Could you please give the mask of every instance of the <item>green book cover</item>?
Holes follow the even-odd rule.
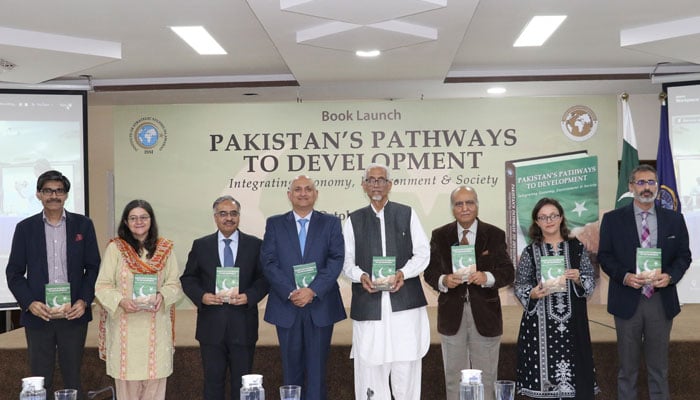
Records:
[[[452,246],[451,248],[452,268],[454,273],[462,276],[462,282],[466,281],[472,273],[476,272],[476,264],[475,249],[474,245],[460,245],[458,246]]]
[[[215,294],[223,297],[226,303],[230,297],[239,293],[239,286],[240,268],[236,267],[216,267],[216,281]]]
[[[317,272],[316,263],[312,262],[313,263],[302,264],[293,266],[295,282],[298,289],[308,287],[312,283],[316,276]]]
[[[536,203],[543,197],[556,198],[564,208],[568,227],[574,232],[587,224],[596,222],[599,218],[598,175],[598,160],[596,156],[590,156],[585,152],[573,152],[505,162],[507,244],[512,259],[517,266],[517,259],[529,242],[528,232],[532,222],[531,213]]]
[[[69,283],[54,283],[54,284],[45,284],[45,296],[46,304],[50,309],[51,313],[62,313],[67,312],[71,305],[71,296]]]
[[[544,256],[540,258],[541,278],[543,286],[548,293],[566,291],[566,280],[564,276],[565,268],[566,270],[564,256]]]
[[[372,279],[375,289],[380,290],[391,290],[394,284],[396,271],[396,258],[393,256],[381,257],[383,256],[374,256],[372,260]]]
[[[637,248],[636,255],[636,261],[637,273],[649,281],[658,273],[660,272],[661,266],[661,248]]]
[[[134,274],[133,283],[133,288],[132,297],[139,307],[143,309],[151,309],[154,307],[157,290],[158,276],[155,274]]]

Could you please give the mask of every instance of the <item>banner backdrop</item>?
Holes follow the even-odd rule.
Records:
[[[166,105],[115,107],[115,215],[119,218],[125,204],[135,198],[145,199],[153,205],[161,234],[175,242],[175,252],[183,269],[192,240],[215,231],[211,205],[217,196],[229,193],[242,203],[240,230],[262,237],[266,217],[290,210],[286,192],[292,177],[303,174],[315,179],[320,194],[315,209],[337,215],[344,221],[350,212],[369,203],[361,187],[363,171],[369,163],[378,162],[389,166],[394,183],[389,199],[414,207],[428,236],[433,229],[453,220],[449,203],[449,192],[459,185],[471,185],[477,190],[480,202],[480,218],[505,229],[506,219],[505,193],[505,161],[582,150],[598,157],[600,205],[601,212],[610,209],[614,201],[617,166],[617,108],[615,95],[590,97],[477,99],[421,101]]]

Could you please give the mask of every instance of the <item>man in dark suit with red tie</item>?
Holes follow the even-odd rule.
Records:
[[[502,313],[498,289],[511,284],[514,279],[514,268],[506,249],[504,231],[478,219],[479,202],[476,191],[472,187],[460,186],[452,192],[450,198],[455,221],[433,230],[430,243],[431,251],[430,262],[424,273],[425,281],[439,292],[438,303],[438,331],[441,335],[443,359],[448,400],[459,400],[460,370],[465,369],[478,369],[483,371],[484,399],[494,399],[493,384],[497,378],[500,341],[503,330]],[[463,276],[453,273],[452,246],[473,244],[476,258],[476,271],[463,280]]]
[[[88,325],[92,318],[91,307],[94,297],[94,288],[100,263],[100,256],[93,222],[85,216],[66,211],[64,207],[70,188],[70,180],[59,171],[51,170],[38,176],[36,196],[43,204],[43,211],[20,222],[16,227],[6,271],[8,286],[15,297],[21,309],[20,323],[24,326],[29,354],[30,371],[33,376],[43,376],[47,393],[53,393],[52,381],[57,352],[64,387],[78,389],[79,397],[82,398],[80,372]],[[65,313],[53,314],[46,304],[45,288],[47,283],[56,284],[69,284],[72,307]]]
[[[344,242],[339,218],[313,210],[318,194],[314,183],[308,176],[299,176],[293,179],[288,190],[288,197],[293,207],[292,211],[268,218],[261,253],[261,258],[265,275],[270,283],[270,293],[265,312],[265,321],[276,325],[282,360],[284,385],[301,385],[303,391],[302,398],[306,400],[323,400],[327,399],[326,376],[326,365],[334,324],[346,318],[337,280],[342,269],[344,258]],[[294,266],[313,264],[316,271],[315,278],[306,286],[296,285]]]
[[[260,239],[242,232],[238,229],[241,210],[240,202],[227,195],[217,198],[213,205],[214,219],[218,229],[216,233],[196,239],[193,243],[181,281],[184,292],[197,308],[196,338],[199,342],[204,372],[204,389],[203,398],[207,400],[223,400],[225,396],[225,385],[227,368],[231,375],[231,400],[238,399],[242,375],[251,373],[255,347],[258,337],[258,303],[268,294],[269,286],[264,277],[259,260]],[[217,267],[239,269],[239,283],[238,294],[226,298],[215,293]]]
[[[691,257],[687,227],[682,214],[655,205],[658,189],[656,170],[651,166],[642,164],[633,170],[629,178],[629,189],[635,199],[630,205],[605,213],[601,225],[598,258],[602,268],[610,278],[608,293],[608,312],[614,315],[617,336],[619,364],[618,379],[618,400],[638,399],[637,386],[638,372],[641,355],[643,350],[648,373],[649,398],[653,400],[670,400],[668,381],[668,351],[673,318],[681,311],[676,286],[691,264]],[[636,267],[636,254],[639,248],[657,248],[661,250],[661,270],[650,282],[639,274]]]

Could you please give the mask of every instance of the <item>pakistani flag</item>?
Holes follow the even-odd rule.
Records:
[[[628,189],[628,184],[629,176],[632,170],[639,165],[639,161],[638,154],[636,137],[634,129],[633,122],[627,96],[623,94],[622,102],[623,124],[623,141],[622,152],[616,199],[615,208],[619,208],[629,204],[633,198],[633,194]]]

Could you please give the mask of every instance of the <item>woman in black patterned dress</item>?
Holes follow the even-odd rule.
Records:
[[[543,197],[535,206],[532,212],[532,223],[529,233],[531,242],[522,253],[518,264],[514,286],[516,296],[524,307],[518,340],[517,389],[520,394],[533,398],[558,399],[593,399],[598,389],[595,379],[586,302],[594,290],[595,284],[593,267],[583,244],[576,239],[567,239],[569,234],[563,209],[557,200]],[[564,272],[557,289],[542,281],[542,262],[564,265]],[[563,259],[545,258],[551,256],[563,256]]]

